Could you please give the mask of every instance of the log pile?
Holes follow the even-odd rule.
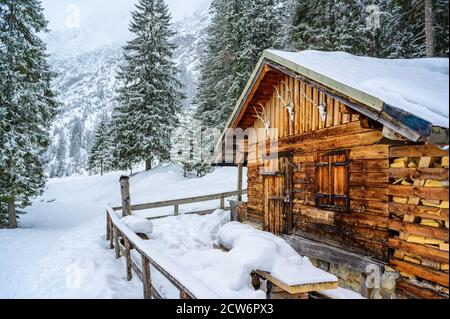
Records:
[[[448,153],[435,146],[429,145],[409,146],[392,147],[390,151],[390,167],[389,171],[390,183],[389,189],[390,201],[389,207],[390,215],[389,228],[394,235],[389,240],[389,247],[392,251],[390,258],[390,264],[399,270],[402,277],[412,282],[426,282],[437,291],[448,293],[449,279],[449,243],[448,238],[449,216],[448,176],[449,162]]]

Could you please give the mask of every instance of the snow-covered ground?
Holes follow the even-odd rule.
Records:
[[[0,230],[0,298],[54,298],[97,299],[142,298],[142,285],[136,275],[130,283],[126,281],[124,258],[116,260],[105,239],[105,209],[107,205],[120,206],[120,194],[119,179],[122,173],[111,173],[104,176],[81,176],[49,180],[43,196],[37,199],[22,217],[19,230]],[[164,259],[166,264],[180,270],[189,277],[213,294],[210,298],[247,299],[266,298],[262,290],[254,291],[249,275],[253,268],[270,272],[288,283],[297,284],[338,280],[334,276],[312,266],[308,259],[300,256],[283,240],[269,233],[258,231],[249,226],[238,223],[229,223],[230,213],[220,210],[206,216],[186,215],[175,216],[154,220],[150,223],[141,216],[172,214],[172,208],[147,211],[121,221],[135,231],[148,233],[150,240],[142,242],[143,248]],[[143,172],[131,177],[131,199],[134,204],[235,191],[237,173],[235,168],[219,168],[213,173],[201,178],[184,178],[180,167],[174,165],[160,166],[149,172]],[[163,276],[152,269],[152,283],[165,298],[179,298],[179,292]],[[187,205],[181,208],[181,212],[218,208],[219,201]],[[356,298],[361,296],[341,289],[328,292],[334,298]],[[140,256],[132,250],[132,257],[140,265]],[[216,248],[218,243],[231,251],[225,252]]]
[[[79,176],[49,180],[44,195],[36,200],[21,219],[21,230],[0,230],[0,298],[142,298],[142,287],[137,278],[130,282],[125,281],[125,273],[123,259],[116,261],[105,240],[105,207],[109,204],[120,207],[119,173],[111,173],[104,176]],[[232,168],[220,168],[205,177],[184,179],[180,168],[171,165],[166,167],[159,167],[150,172],[141,173],[131,178],[131,192],[132,202],[136,204],[140,203],[232,191],[236,189],[236,170]],[[161,226],[161,233],[172,226],[170,222],[165,227]],[[206,203],[206,207],[217,207],[217,203]],[[164,235],[168,244],[170,247],[170,236]],[[183,229],[186,234],[190,229]],[[160,213],[167,212],[161,209]],[[195,220],[197,216],[189,219]],[[197,227],[202,227],[200,222]]]

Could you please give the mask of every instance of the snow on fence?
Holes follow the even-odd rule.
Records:
[[[116,257],[120,259],[121,255],[125,256],[126,264],[127,280],[131,281],[134,271],[143,284],[144,299],[162,299],[165,297],[152,285],[151,272],[151,267],[153,267],[167,279],[175,287],[179,290],[181,299],[217,299],[221,298],[217,294],[191,274],[180,267],[158,252],[149,247],[144,245],[144,240],[142,239],[127,227],[119,218],[113,208],[108,207],[106,216],[107,226],[107,240],[109,240],[111,249],[115,249]],[[133,249],[138,252],[142,261],[140,267],[131,257],[131,250]],[[123,241],[123,246],[121,243],[121,238]]]

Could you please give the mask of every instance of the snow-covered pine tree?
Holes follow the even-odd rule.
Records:
[[[193,116],[194,110],[192,106],[186,106],[180,114],[179,117],[179,124],[177,128],[173,131],[172,140],[171,158],[171,162],[179,164],[183,167],[184,177],[187,177],[188,172],[191,172],[195,166],[196,162],[194,157],[195,129],[195,121]]]
[[[293,48],[297,50],[313,49],[331,51],[344,51],[352,54],[363,55],[385,58],[409,58],[425,56],[426,51],[425,40],[425,17],[424,0],[363,0],[355,1],[333,0],[321,0],[315,1],[297,0],[297,5],[292,20],[292,27],[289,33]],[[448,0],[433,0],[435,51],[437,56],[448,56]],[[378,26],[371,26],[368,20],[378,24]]]
[[[289,0],[213,0],[210,9],[212,19],[208,27],[204,54],[198,89],[194,102],[197,106],[196,119],[200,121],[205,131],[209,128],[210,134],[203,134],[203,144],[208,146],[212,144],[217,133],[221,133],[240,95],[263,51],[270,48],[281,48],[286,40],[283,34],[285,24],[289,15],[287,11]]]
[[[343,51],[354,54],[361,55],[365,55],[369,49],[367,44],[370,39],[367,27],[366,20],[368,13],[366,10],[368,1],[322,0],[314,1],[298,0],[292,19],[292,28],[290,32],[290,36],[293,47],[297,50],[301,50],[312,49],[330,51]]]
[[[107,120],[102,120],[96,129],[95,140],[94,144],[89,153],[88,164],[88,170],[92,173],[99,173],[103,176],[104,172],[111,170],[112,164],[112,143],[110,126]]]
[[[124,49],[124,60],[118,73],[118,80],[120,84],[118,91],[118,104],[113,116],[115,135],[114,149],[116,168],[123,169],[130,169],[133,165],[143,160],[146,164],[146,169],[151,169],[152,161],[157,159],[161,161],[170,159],[170,139],[171,133],[177,122],[177,116],[183,97],[180,91],[181,85],[176,78],[178,71],[173,61],[173,54],[176,47],[170,40],[174,33],[171,29],[171,17],[164,0],[139,0],[132,14],[132,20],[130,24],[130,31],[134,34],[134,39],[128,42]]]
[[[424,0],[388,0],[388,11],[392,17],[391,21],[396,23],[391,24],[388,31],[391,39],[385,45],[388,52],[385,54],[393,58],[405,58],[426,57],[425,18],[425,4]],[[449,0],[432,0],[434,23],[433,27],[434,43],[434,55],[441,57],[448,57],[449,53]]]
[[[71,160],[71,164],[74,168],[76,170],[75,168],[79,168],[81,165],[81,148],[83,132],[82,120],[79,117],[75,118],[73,122],[72,127],[70,134],[69,145],[69,155]]]
[[[58,104],[51,89],[51,83],[53,75],[46,60],[45,45],[36,34],[47,31],[47,22],[44,17],[40,0],[1,0],[0,5],[0,146],[0,201],[2,202],[0,212],[4,215],[5,206],[7,206],[9,227],[13,228],[17,227],[16,212],[16,206],[20,209],[29,205],[32,197],[41,193],[45,183],[45,177],[43,171],[43,155],[48,146],[48,128],[55,115]],[[5,220],[5,216],[1,216],[0,220]]]
[[[55,161],[56,161],[54,168],[52,172],[51,177],[61,177],[65,175],[66,174],[65,170],[66,152],[67,151],[66,146],[66,140],[64,132],[64,130],[60,130],[58,141],[58,142]]]

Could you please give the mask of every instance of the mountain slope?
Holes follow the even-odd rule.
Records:
[[[59,93],[59,99],[63,104],[59,114],[51,130],[51,145],[47,154],[47,172],[51,177],[85,173],[88,153],[94,142],[95,130],[101,119],[110,117],[115,104],[116,71],[121,60],[123,41],[111,44],[92,50],[80,49],[79,54],[74,48],[86,38],[86,30],[81,29],[76,32],[72,30],[65,33],[50,34],[46,39],[51,55],[50,61],[54,70],[58,75],[54,83],[54,89]],[[182,21],[176,23],[172,26],[177,33],[173,40],[178,46],[175,56],[177,65],[181,68],[180,79],[184,85],[187,98],[184,107],[188,107],[196,89],[195,83],[197,79],[201,53],[203,50],[202,41],[206,33],[206,27],[209,21],[208,10],[203,10]],[[91,41],[86,47],[91,49],[94,45]]]

